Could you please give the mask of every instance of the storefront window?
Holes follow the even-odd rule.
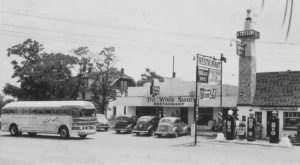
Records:
[[[284,129],[287,130],[295,130],[298,128],[296,127],[300,125],[300,112],[284,112],[284,119],[283,117],[284,123]]]

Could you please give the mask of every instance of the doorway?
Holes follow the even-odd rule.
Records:
[[[180,108],[180,115],[181,119],[184,123],[188,123],[188,108],[187,107],[184,107]]]

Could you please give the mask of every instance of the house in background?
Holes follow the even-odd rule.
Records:
[[[128,87],[135,87],[136,85],[136,83],[134,79],[124,73],[124,69],[122,67],[121,71],[116,73],[117,74],[110,75],[110,79],[109,80],[111,83],[111,85],[115,91],[116,97],[126,97],[128,93]],[[82,79],[84,83],[83,84],[84,90],[78,94],[77,100],[81,100],[92,101],[93,96],[93,92],[91,87],[94,82],[95,82],[96,78],[96,73],[90,72],[92,73],[87,73],[83,75]],[[113,108],[114,100],[111,100],[109,105],[108,107],[107,114],[109,114],[110,115],[106,116],[110,118],[116,115],[115,109]]]

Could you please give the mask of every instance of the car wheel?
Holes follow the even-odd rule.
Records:
[[[155,131],[152,129],[150,129],[148,134],[150,135],[148,136],[154,136],[155,135]]]
[[[141,134],[138,132],[136,132],[136,135],[139,136]]]
[[[12,136],[16,136],[19,135],[17,126],[15,125],[10,126],[10,130],[9,128],[10,133]]]
[[[80,135],[80,138],[83,139],[87,137],[87,135]]]
[[[178,137],[178,133],[177,130],[174,134],[174,138],[177,138]]]
[[[70,138],[69,137],[69,132],[67,128],[65,127],[61,127],[59,132],[61,137],[64,139]]]
[[[108,131],[108,128],[103,129],[106,131]]]
[[[116,133],[119,134],[121,132],[118,130],[116,130]]]

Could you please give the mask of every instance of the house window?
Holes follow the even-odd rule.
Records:
[[[113,116],[116,116],[116,106],[113,106]]]
[[[82,92],[82,99],[85,100],[86,98],[85,92]]]
[[[283,121],[283,129],[288,130],[297,130],[297,125],[300,125],[300,112],[284,112]]]
[[[86,87],[87,89],[88,85],[88,78],[84,78],[82,79],[83,83],[83,87]]]

